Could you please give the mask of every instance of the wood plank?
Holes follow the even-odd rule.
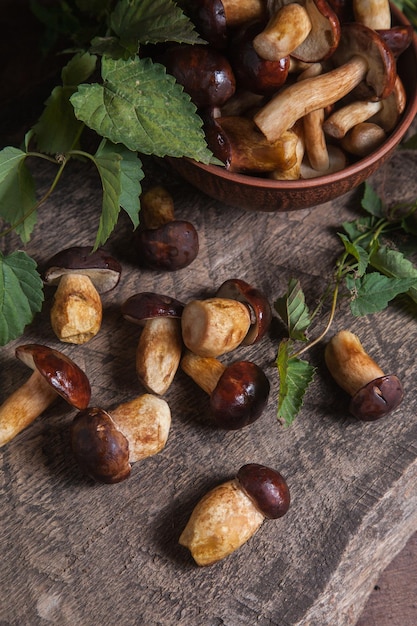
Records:
[[[180,371],[166,397],[174,416],[170,437],[163,453],[135,465],[128,481],[112,486],[94,484],[76,468],[67,438],[74,412],[60,401],[0,451],[2,516],[0,577],[2,584],[0,623],[37,625],[45,622],[86,626],[104,623],[171,625],[347,626],[355,623],[382,571],[417,528],[417,431],[414,386],[416,325],[414,311],[397,303],[382,313],[356,320],[341,306],[333,331],[346,327],[356,332],[383,369],[395,371],[405,383],[405,403],[393,416],[375,423],[361,424],[347,414],[345,394],[333,383],[323,363],[323,344],[313,349],[309,357],[319,370],[301,414],[292,428],[284,429],[276,423],[277,374],[273,364],[283,329],[276,319],[269,335],[257,346],[242,348],[228,358],[251,358],[266,370],[272,389],[268,409],[259,421],[242,431],[223,432],[213,428],[207,415],[207,397]],[[135,347],[140,330],[121,319],[120,304],[136,291],[154,290],[186,300],[213,293],[223,280],[237,275],[263,290],[272,301],[284,292],[290,277],[300,278],[311,306],[324,287],[340,245],[336,233],[342,221],[357,217],[360,194],[356,190],[333,202],[307,210],[280,214],[247,213],[219,204],[182,182],[169,168],[146,160],[147,184],[163,183],[174,196],[178,216],[195,222],[202,246],[197,260],[187,269],[168,275],[135,267],[131,225],[124,216],[108,245],[123,263],[123,277],[117,289],[104,297],[105,315],[100,335],[84,346],[59,345],[49,326],[50,291],[42,312],[22,337],[0,351],[1,383],[0,402],[29,375],[25,367],[14,359],[14,348],[21,343],[35,341],[61,349],[87,370],[93,389],[92,403],[109,409],[143,391],[134,372]],[[211,487],[229,478],[246,462],[260,462],[277,468],[286,476],[292,493],[292,508],[282,520],[265,522],[257,534],[237,552],[213,567],[197,568],[177,540],[196,502]],[[27,250],[40,262],[67,245],[93,243],[100,213],[100,191],[96,174],[84,165],[73,163],[49,205],[40,212],[38,225]],[[410,162],[404,154],[396,156],[384,169],[388,189],[417,196],[417,190]],[[51,170],[43,167],[36,173],[44,190],[51,179]],[[1,242],[3,253],[14,249],[14,243]]]

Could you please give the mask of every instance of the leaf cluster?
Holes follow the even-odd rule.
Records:
[[[1,237],[14,231],[25,245],[29,241],[37,222],[38,211],[54,190],[70,160],[75,158],[94,165],[102,185],[102,205],[93,250],[104,244],[116,227],[121,209],[127,213],[135,229],[139,223],[141,184],[144,174],[140,155],[188,157],[207,164],[213,157],[206,144],[201,120],[191,99],[163,66],[141,52],[145,45],[172,42],[195,44],[204,43],[183,10],[172,0],[61,0],[46,9],[41,0],[32,0],[31,8],[45,26],[44,47],[52,47],[61,39],[67,42],[66,61],[61,72],[61,83],[54,87],[36,124],[27,132],[20,148],[9,146],[0,151],[0,220],[4,225]],[[37,307],[28,302],[25,315],[18,317],[10,303],[22,277],[17,271],[14,281],[4,281],[0,288],[0,344],[4,345],[21,334],[33,317]],[[29,166],[33,159],[45,159],[56,166],[56,172],[46,193],[40,198]],[[25,274],[25,279],[36,293],[36,302],[43,298],[42,287],[35,264],[29,264],[32,269]],[[0,274],[9,275],[11,270],[4,259],[0,257]],[[95,145],[93,149],[82,146],[88,128],[88,146]]]
[[[417,201],[410,204],[398,204],[392,207],[386,207],[369,183],[365,183],[361,205],[365,214],[350,222],[343,223],[341,232],[337,233],[342,246],[342,251],[336,260],[334,272],[313,314],[309,311],[300,282],[291,278],[286,292],[274,302],[274,308],[288,330],[288,337],[280,342],[276,362],[280,382],[277,418],[287,426],[291,425],[301,409],[306,392],[315,375],[315,368],[300,356],[323,339],[329,331],[334,319],[339,301],[349,302],[350,313],[356,318],[383,311],[398,295],[404,295],[417,304],[417,267],[409,257],[409,250],[416,250],[417,238]],[[315,339],[309,339],[309,333],[315,325],[315,318],[330,299],[327,323]]]

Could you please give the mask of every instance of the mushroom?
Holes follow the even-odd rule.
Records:
[[[270,174],[270,178],[276,180],[298,180],[301,175],[301,168],[305,153],[305,146],[303,125],[301,120],[297,121],[292,128],[297,137],[296,154],[296,161],[293,167],[287,170],[275,170]]]
[[[329,166],[327,170],[320,171],[311,167],[310,163],[305,160],[301,163],[300,170],[300,178],[305,179],[311,179],[326,175],[340,171],[346,167],[348,163],[348,160],[345,152],[338,146],[331,144],[328,145]]]
[[[285,131],[275,142],[269,142],[259,130],[252,120],[247,117],[237,116],[224,116],[205,122],[205,134],[207,143],[213,154],[225,164],[226,169],[232,172],[251,173],[260,173],[273,171],[279,169],[284,171],[293,167],[296,161],[296,147],[298,139],[296,134],[291,130]]]
[[[136,370],[138,378],[147,390],[159,395],[166,393],[174,377],[179,365],[183,346],[182,342],[180,320],[184,306],[181,302],[171,297],[151,292],[142,292],[129,297],[122,305],[121,309],[123,317],[127,320],[143,327],[139,339],[136,350]]]
[[[7,443],[28,426],[52,404],[58,397],[62,397],[72,406],[78,409],[83,409],[88,406],[91,394],[90,384],[86,375],[69,357],[58,351],[41,344],[27,344],[16,347],[15,356],[22,361],[34,371],[27,381],[10,396],[0,407],[0,447]]]
[[[352,5],[354,18],[356,22],[363,24],[370,28],[375,30],[382,29],[389,29],[391,25],[391,13],[389,0],[353,0]]]
[[[414,32],[414,28],[410,23],[405,25],[398,25],[383,29],[378,29],[377,32],[381,38],[388,46],[396,59],[410,46],[413,39]]]
[[[254,121],[270,142],[274,141],[287,129],[293,126],[296,121],[308,113],[316,109],[324,108],[335,103],[352,91],[356,86],[363,82],[367,82],[367,88],[372,90],[374,99],[383,99],[391,93],[394,87],[396,76],[396,64],[392,53],[375,31],[361,24],[354,23],[343,26],[339,45],[331,59],[339,66],[320,75],[297,82],[283,89],[255,114]]]
[[[46,285],[57,286],[50,314],[51,324],[54,331],[59,340],[67,343],[82,344],[93,338],[100,330],[102,319],[102,303],[100,294],[110,291],[116,287],[120,279],[122,269],[120,263],[101,247],[94,251],[88,246],[75,246],[60,251],[49,259],[43,269],[43,280]]]
[[[396,375],[385,375],[383,371],[365,351],[357,335],[347,330],[342,330],[332,337],[325,349],[325,362],[334,379],[351,397],[349,409],[354,416],[363,421],[372,421],[383,417],[397,408],[403,399],[403,389],[400,381]]]
[[[280,472],[261,464],[249,463],[239,469],[236,477],[213,488],[197,503],[179,539],[179,544],[189,549],[197,565],[204,566],[213,564],[229,555],[249,540],[260,527],[265,519],[278,519],[287,513],[290,505],[290,492],[286,481]]]
[[[157,270],[174,271],[182,269],[191,264],[197,256],[199,249],[199,243],[198,234],[193,224],[188,221],[175,219],[173,198],[169,192],[161,186],[154,186],[141,196],[141,224],[136,233],[136,241],[138,248],[138,256],[140,263],[149,268]]]
[[[332,55],[338,45],[340,37],[340,23],[336,14],[326,0],[304,0],[300,2],[290,2],[286,0],[271,0],[268,4],[270,19],[265,29],[255,37],[253,44],[256,51],[261,57],[272,61],[290,55],[302,61],[309,62],[324,61]]]
[[[386,133],[384,129],[376,123],[368,122],[363,122],[351,128],[341,140],[340,143],[341,147],[347,152],[358,157],[364,157],[369,155],[381,145],[386,140]]]
[[[261,415],[267,404],[270,390],[270,384],[268,379],[261,368],[251,361],[238,361],[226,366],[213,357],[201,357],[187,350],[181,360],[181,368],[189,376],[210,396],[210,414],[216,425],[227,430],[237,430],[255,422]]]
[[[131,472],[131,464],[160,452],[165,446],[168,438],[171,422],[171,412],[166,401],[151,394],[144,394],[132,400],[124,403],[110,413],[99,407],[89,407],[75,415],[71,428],[71,444],[74,456],[81,469],[95,481],[112,484],[127,479]]]

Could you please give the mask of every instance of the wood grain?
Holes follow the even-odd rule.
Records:
[[[381,573],[417,529],[417,446],[416,399],[414,394],[416,322],[413,308],[400,301],[381,313],[355,320],[345,305],[341,305],[332,331],[347,327],[359,334],[365,347],[386,371],[395,371],[404,382],[405,400],[395,415],[375,423],[359,423],[347,414],[347,398],[331,379],[323,363],[323,343],[307,355],[318,371],[300,416],[291,428],[284,429],[275,421],[278,379],[274,364],[278,342],[285,332],[276,318],[268,336],[257,346],[241,348],[228,358],[251,358],[266,370],[272,389],[268,409],[257,423],[236,433],[216,430],[209,421],[206,396],[180,371],[165,397],[171,406],[173,421],[168,444],[162,453],[134,465],[131,478],[115,486],[99,485],[84,477],[75,465],[67,438],[74,413],[60,400],[0,451],[1,502],[0,623],[10,625],[53,623],[63,625],[129,624],[152,626],[254,626],[350,626],[356,622]],[[273,301],[285,291],[289,278],[299,277],[312,308],[325,285],[340,247],[336,233],[342,221],[357,217],[361,192],[354,190],[338,200],[310,209],[282,214],[246,213],[211,200],[182,181],[166,165],[146,160],[146,184],[164,184],[175,197],[177,216],[193,221],[199,233],[201,248],[197,260],[187,269],[165,275],[136,267],[131,224],[124,215],[107,245],[124,265],[120,286],[104,297],[104,321],[99,335],[85,346],[60,345],[51,331],[48,314],[52,295],[48,290],[43,309],[21,339],[12,342],[0,352],[1,379],[0,402],[28,376],[28,370],[13,357],[19,343],[37,341],[62,350],[86,370],[93,388],[92,403],[110,409],[142,392],[134,371],[135,347],[140,330],[122,319],[119,305],[136,291],[154,290],[185,300],[212,294],[225,279],[238,276],[257,286]],[[260,462],[277,468],[287,477],[293,499],[290,511],[281,520],[265,522],[256,535],[237,552],[213,567],[197,568],[177,540],[197,500],[211,487],[231,477],[246,462]],[[100,213],[100,190],[95,172],[74,162],[48,205],[40,211],[38,224],[27,250],[40,263],[63,246],[93,243]],[[397,154],[375,179],[390,194],[417,195],[411,154]],[[45,190],[53,172],[43,166],[35,172],[41,188]],[[17,242],[1,241],[3,253],[13,250]]]

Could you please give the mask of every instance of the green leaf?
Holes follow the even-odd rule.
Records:
[[[381,200],[369,183],[365,182],[364,194],[361,203],[362,208],[369,214],[379,218],[384,217],[384,206]]]
[[[392,278],[383,275],[378,272],[373,272],[355,280],[352,276],[346,276],[346,285],[352,295],[352,300],[350,304],[351,313],[355,316],[363,316],[381,311],[386,308],[389,302],[399,294],[408,292],[410,288],[417,288],[417,278]]]
[[[108,57],[115,60],[120,59],[127,59],[133,55],[137,50],[137,45],[134,49],[124,46],[118,37],[112,36],[102,37],[98,36],[93,38],[91,42],[90,51],[95,54]]]
[[[7,147],[0,151],[0,217],[13,227],[24,243],[28,243],[32,231],[36,222],[37,216],[36,211],[31,211],[36,204],[35,187],[33,178],[26,165],[26,153],[13,147]]]
[[[136,58],[125,61],[102,58],[102,72],[104,84],[80,85],[77,92],[71,98],[77,118],[83,121],[100,135],[115,143],[122,143],[130,150],[162,157],[169,155],[175,157],[187,156],[196,160],[208,163],[212,155],[207,147],[201,121],[189,97],[167,72],[162,65],[154,63],[148,58],[142,59]]]
[[[0,251],[0,345],[5,345],[22,334],[27,324],[31,322],[35,314],[40,311],[44,297],[42,280],[36,269],[36,263],[24,251],[16,251],[5,257]]]
[[[380,246],[377,250],[373,252],[370,259],[371,265],[381,273],[389,277],[413,279],[417,281],[417,269],[401,252],[391,249],[386,246]],[[417,303],[417,282],[415,286],[411,286],[407,293],[411,297],[413,301]]]
[[[360,237],[361,245],[365,250],[371,240],[373,236],[373,227],[377,218],[370,216],[368,217],[362,217],[357,219],[350,222],[343,222],[342,225],[343,229],[346,233],[351,241],[351,242],[355,242]]]
[[[286,294],[279,298],[274,303],[274,308],[288,328],[290,338],[296,340],[306,340],[305,330],[309,327],[311,323],[308,308],[305,302],[305,298],[299,281],[295,279],[290,279]]]
[[[135,229],[139,224],[140,197],[142,190],[141,185],[141,181],[144,177],[144,173],[142,168],[142,164],[136,152],[132,152],[120,144],[116,145],[104,140],[100,148],[101,155],[109,152],[118,153],[122,158],[120,163],[121,169],[121,174],[120,178],[121,190],[119,201],[120,206],[124,209],[129,216]]]
[[[346,252],[347,252],[357,260],[358,266],[356,270],[356,274],[361,277],[365,272],[368,266],[369,262],[369,256],[366,250],[360,246],[355,244],[349,240],[350,239],[341,233],[337,233],[344,244]]]
[[[314,377],[316,369],[307,362],[303,360],[289,356],[289,349],[292,343],[287,340],[283,340],[279,346],[276,364],[278,368],[280,381],[277,415],[278,419],[282,420],[285,426],[290,426],[297,416],[303,404],[304,397],[307,390]]]
[[[87,80],[93,73],[96,67],[97,61],[97,57],[87,52],[79,52],[74,55],[62,70],[61,74],[63,86],[70,87],[75,87]]]
[[[135,2],[131,0],[120,0],[116,6],[110,18],[110,27],[120,38],[124,46],[132,49],[137,52],[138,44],[165,42],[169,41],[194,44],[204,42],[197,33],[193,24],[173,0],[141,0],[141,2]]]
[[[122,159],[121,155],[115,152],[98,151],[95,156],[95,161],[101,180],[103,191],[102,214],[100,220],[99,227],[94,246],[95,249],[104,244],[113,231],[118,219],[120,208],[119,200],[121,193],[121,163]]]

